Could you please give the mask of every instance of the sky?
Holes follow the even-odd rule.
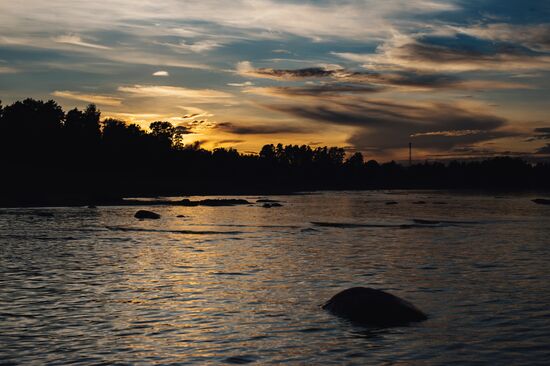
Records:
[[[316,1],[272,0],[114,0],[104,1],[38,0],[0,1],[0,100],[6,105],[25,98],[54,99],[66,109],[95,103],[104,116],[120,119],[146,127],[159,119],[186,128],[185,143],[200,142],[204,148],[233,147],[242,152],[258,152],[262,145],[272,143],[342,146],[350,153],[361,151],[367,159],[400,160],[408,158],[408,142],[413,143],[414,159],[436,159],[482,157],[501,155],[550,157],[550,1],[534,0],[511,1],[493,0],[320,0]]]

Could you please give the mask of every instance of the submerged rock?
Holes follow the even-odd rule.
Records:
[[[396,205],[399,203],[395,201],[389,201],[384,204],[389,205]]]
[[[417,201],[413,202],[413,204],[421,205],[426,204],[426,201]]]
[[[154,212],[145,210],[140,210],[135,213],[134,217],[140,219],[160,219],[161,216],[158,214]]]
[[[282,207],[282,204],[275,202],[273,203],[265,203],[261,206],[265,208]]]
[[[546,205],[550,205],[550,199],[546,199],[538,198],[539,199],[534,199],[531,201],[537,204]]]
[[[413,305],[406,301],[383,291],[364,287],[355,287],[342,291],[334,296],[322,306],[322,308],[337,316],[347,319],[355,323],[366,325],[381,326],[383,327],[405,325],[411,322],[416,322],[426,320],[427,316]]]

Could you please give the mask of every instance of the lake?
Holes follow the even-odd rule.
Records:
[[[0,363],[5,364],[246,364],[418,364],[546,364],[550,358],[550,207],[530,202],[537,195],[480,195],[434,191],[376,191],[368,192],[336,192],[268,197],[282,201],[283,207],[265,209],[259,204],[229,207],[201,207],[162,206],[78,208],[2,209],[0,216]],[[339,291],[354,286],[367,286],[385,290],[409,301],[428,314],[429,320],[403,327],[371,328],[357,326],[323,311],[319,306]],[[149,209],[162,215],[160,220],[137,220],[133,216],[138,209]],[[264,197],[248,196],[250,202]]]

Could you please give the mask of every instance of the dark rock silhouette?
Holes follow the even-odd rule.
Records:
[[[383,327],[405,325],[412,322],[416,322],[426,320],[427,316],[413,305],[406,301],[383,291],[364,287],[355,287],[342,291],[334,296],[321,307],[333,314],[359,324]]]
[[[97,209],[97,206],[93,205],[88,205],[87,208],[90,209]]]
[[[265,203],[261,206],[265,208],[281,207],[283,206],[282,204],[275,202],[273,203]]]
[[[135,213],[134,217],[140,219],[160,219],[161,216],[158,214],[154,212],[145,210],[140,210]]]
[[[197,201],[192,201],[188,199],[183,199],[180,203],[181,205],[186,206],[194,207],[195,206],[208,206],[212,207],[227,206],[232,206],[239,205],[250,204],[250,202],[246,200],[242,199],[208,199]]]
[[[537,204],[544,205],[550,205],[550,199],[545,199],[539,198],[538,199],[534,199],[531,201]]]
[[[256,203],[279,203],[280,201],[268,199],[260,199],[256,200]]]
[[[412,203],[414,204],[421,205],[426,204],[426,202],[424,201],[416,201]]]
[[[437,201],[433,202],[434,205],[444,205],[448,204],[447,202]]]
[[[184,218],[187,216],[183,215],[178,215],[175,217],[180,218]]]
[[[399,203],[395,201],[389,201],[384,204],[389,205],[396,205]]]

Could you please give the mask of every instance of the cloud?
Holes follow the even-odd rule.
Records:
[[[245,140],[237,139],[224,139],[226,140],[221,140],[216,142],[214,145],[216,147],[223,145],[232,144],[230,145],[238,144],[244,142],[245,142]]]
[[[356,129],[347,141],[359,150],[376,148],[381,151],[404,148],[411,140],[416,147],[434,151],[443,151],[458,146],[477,143],[505,137],[517,136],[518,133],[510,129],[507,120],[476,109],[471,106],[462,107],[446,103],[410,102],[399,102],[388,100],[347,96],[326,98],[321,100],[301,99],[292,103],[263,105],[268,109],[288,114],[296,117],[331,125],[350,126]]]
[[[245,81],[247,82],[239,83],[227,83],[228,86],[241,87],[247,87],[252,86],[255,84],[249,81]]]
[[[300,133],[308,133],[309,131],[303,128],[298,126],[280,125],[247,125],[235,124],[231,122],[221,122],[216,125],[218,129],[224,132],[241,135],[268,135],[277,134]]]
[[[481,130],[453,130],[451,131],[434,131],[430,132],[416,133],[409,136],[413,138],[415,137],[430,136],[439,136],[456,137],[472,135],[480,134],[485,132]]]
[[[542,154],[547,155],[545,154],[550,154],[550,143],[542,147],[537,149],[535,153],[538,154]]]
[[[541,140],[550,140],[550,127],[539,127],[541,128],[537,128],[533,129],[534,135],[526,140],[528,142],[536,141]]]
[[[416,71],[404,70],[384,72],[346,70],[338,65],[326,65],[322,67],[315,67],[296,69],[254,68],[250,62],[244,61],[237,64],[237,71],[240,75],[260,78],[264,78],[285,81],[295,81],[309,79],[331,79],[348,84],[340,87],[353,91],[349,83],[360,84],[371,84],[370,89],[364,86],[355,88],[355,92],[364,91],[370,92],[376,91],[375,86],[387,86],[421,90],[429,90],[441,88],[458,89],[529,89],[534,87],[526,83],[490,80],[466,80],[454,75],[424,71]],[[332,86],[326,86],[316,91],[328,90]],[[383,91],[379,87],[377,91]]]
[[[520,44],[536,51],[550,52],[550,23],[538,24],[529,24],[525,25],[502,23],[493,23],[476,26],[466,27],[456,27],[457,32],[469,35],[478,38],[492,41],[513,43]]]
[[[412,36],[397,35],[377,48],[377,53],[361,54],[346,52],[332,52],[332,54],[346,60],[362,63],[364,67],[370,70],[410,70],[435,72],[495,71],[530,70],[540,69],[547,71],[550,67],[550,55],[534,52],[518,45],[479,41],[479,40],[456,36],[435,38],[423,37],[416,38]]]
[[[88,94],[78,92],[70,91],[54,91],[51,95],[58,97],[68,99],[81,101],[98,104],[98,105],[115,106],[121,105],[123,99],[115,97],[102,95]]]
[[[184,40],[177,44],[171,44],[167,43],[163,44],[181,52],[185,52],[204,53],[223,46],[224,44],[217,41],[209,40],[203,40],[201,41],[197,41],[193,43],[186,43]]]
[[[76,35],[63,35],[54,38],[55,42],[67,44],[96,49],[107,50],[111,48],[106,46],[91,43],[89,42],[84,41],[80,36]]]
[[[154,76],[158,76],[165,77],[169,76],[169,73],[166,71],[157,71],[152,74]]]
[[[134,85],[132,86],[122,86],[118,87],[118,91],[140,97],[152,97],[165,98],[169,97],[180,98],[190,98],[205,101],[213,99],[223,99],[232,97],[232,95],[224,92],[210,89],[191,89],[182,87],[168,86],[140,85]]]
[[[448,0],[388,0],[382,1],[374,0],[324,1],[320,3],[266,0],[234,0],[229,7],[225,0],[191,0],[183,1],[171,0],[160,2],[152,0],[133,1],[125,0],[76,2],[69,0],[53,0],[46,3],[40,0],[27,0],[23,2],[12,2],[0,11],[0,34],[22,33],[37,36],[43,31],[82,32],[95,32],[107,29],[133,34],[146,38],[152,36],[195,36],[201,27],[206,28],[209,36],[215,37],[231,35],[239,35],[246,39],[282,38],[285,34],[308,38],[313,40],[348,39],[362,40],[381,36],[391,33],[391,24],[405,15],[410,16],[455,11],[460,8]]]
[[[333,83],[331,84],[310,85],[297,87],[263,87],[249,88],[245,90],[246,92],[265,96],[286,97],[291,98],[297,96],[310,97],[329,96],[331,95],[336,96],[340,96],[343,94],[355,94],[372,93],[380,91],[379,89],[374,86],[364,85],[349,85],[337,83]]]
[[[18,71],[17,69],[12,67],[6,66],[1,66],[0,64],[0,74],[4,74],[17,73]]]

